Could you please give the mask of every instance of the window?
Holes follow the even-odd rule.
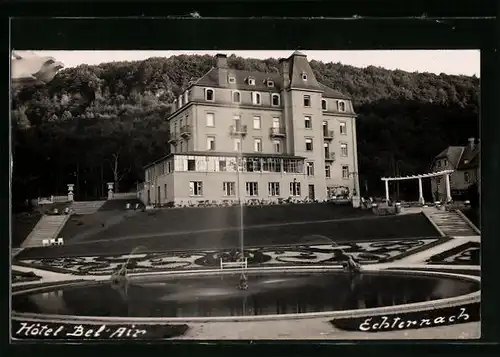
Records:
[[[182,141],[180,141],[179,146],[179,152],[183,152],[184,150],[184,142]]]
[[[232,101],[235,103],[240,103],[241,101],[241,93],[237,91],[234,91],[232,94]]]
[[[208,136],[207,139],[207,150],[215,150],[215,137],[213,136]]]
[[[310,138],[306,138],[305,141],[305,147],[306,151],[313,151],[313,140]]]
[[[270,80],[267,80],[267,87],[274,87],[274,81]]]
[[[251,85],[255,85],[255,79],[250,77],[248,79],[248,84]]]
[[[322,110],[325,111],[327,110],[327,103],[326,99],[322,99],[321,104],[322,106]]]
[[[181,108],[183,104],[183,98],[181,94],[178,99],[178,105],[179,103],[178,107]]]
[[[223,182],[223,195],[226,196],[235,196],[235,189],[236,185],[235,182]]]
[[[236,83],[236,78],[232,76],[229,76],[228,81],[228,82],[232,84]]]
[[[346,123],[344,122],[340,122],[339,126],[340,134],[343,135],[347,135],[347,130]]]
[[[468,172],[464,172],[464,181],[467,183],[471,182],[470,181],[470,176]]]
[[[274,153],[281,153],[281,141],[279,140],[273,140],[273,145]]]
[[[252,92],[252,101],[254,105],[261,105],[261,94],[257,92]]]
[[[447,166],[448,162],[447,159],[444,159],[443,162],[443,166]]]
[[[272,94],[272,106],[279,106],[280,104],[280,95],[278,94]]]
[[[302,73],[302,80],[307,81],[307,74],[306,73]]]
[[[312,162],[307,162],[306,165],[306,172],[307,176],[314,176],[314,163]]]
[[[254,151],[257,152],[261,152],[262,150],[262,139],[258,138],[255,138],[254,141]]]
[[[254,116],[253,119],[253,129],[258,130],[262,129],[261,128],[261,117],[259,116]]]
[[[330,165],[326,165],[325,168],[325,177],[327,178],[331,178],[331,169]]]
[[[269,196],[279,196],[280,194],[280,187],[279,182],[269,182],[268,185]]]
[[[246,195],[249,196],[258,196],[258,183],[256,182],[246,182]]]
[[[312,127],[312,120],[311,116],[305,116],[304,119],[304,127],[307,129],[311,129]]]
[[[227,165],[225,160],[219,160],[219,170],[220,172],[224,172],[227,171],[227,166],[225,165]]]
[[[210,101],[214,101],[214,90],[209,88],[206,88],[205,91],[205,100]]]
[[[189,183],[189,192],[190,196],[202,196],[203,194],[203,187],[202,182],[198,181],[192,181],[190,182]]]
[[[240,150],[241,152],[241,140],[240,138],[236,138],[234,139],[233,140],[233,146],[234,150],[239,152]]]
[[[344,112],[346,111],[346,107],[345,102],[341,101],[338,101],[338,109],[340,112]]]
[[[346,143],[342,143],[340,146],[341,150],[341,156],[343,157],[347,157],[348,155],[348,150],[347,145]]]
[[[242,163],[245,165],[247,173],[248,172],[261,172],[261,160],[258,158],[248,158],[247,157],[246,162]]]
[[[299,196],[301,195],[300,184],[299,182],[295,182],[295,181],[290,183],[290,195],[293,196]]]
[[[324,148],[325,158],[329,158],[329,154],[330,152],[329,148],[329,144],[327,143],[322,144],[324,145]]]
[[[304,95],[303,99],[303,103],[304,107],[310,107],[311,105],[311,100],[310,95]]]
[[[349,177],[349,167],[347,166],[342,166],[342,178],[344,179],[348,179]]]
[[[214,121],[214,113],[206,113],[206,126],[209,127],[214,127],[215,122]]]
[[[193,159],[188,159],[187,162],[188,166],[187,170],[190,171],[196,171],[196,161]]]

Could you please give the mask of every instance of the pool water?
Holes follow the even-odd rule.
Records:
[[[453,278],[418,275],[407,275],[384,272],[364,273],[352,279],[348,274],[339,271],[330,273],[304,274],[281,274],[277,273],[248,275],[249,290],[238,290],[239,275],[210,276],[173,278],[160,277],[156,280],[130,280],[128,284],[119,286],[104,283],[55,289],[49,292],[15,295],[12,302],[13,310],[19,312],[87,316],[134,317],[202,317],[289,314],[334,311],[391,306],[427,301],[458,296],[479,290],[479,283]]]

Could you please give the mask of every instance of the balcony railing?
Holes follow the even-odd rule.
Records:
[[[283,137],[287,134],[285,134],[285,129],[280,127],[271,127],[270,130],[270,136],[273,137]]]
[[[323,135],[324,139],[329,140],[333,140],[334,136],[334,131],[332,130],[323,130]]]
[[[247,125],[231,125],[229,131],[230,129],[230,134],[236,136],[243,136],[247,134]]]
[[[170,133],[168,139],[168,143],[175,145],[179,140],[179,137],[177,133]]]
[[[192,132],[192,129],[190,125],[185,125],[180,128],[180,136],[183,137],[187,137],[191,136]]]
[[[335,161],[335,152],[325,152],[325,161]]]

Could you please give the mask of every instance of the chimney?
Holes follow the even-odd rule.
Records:
[[[228,67],[227,59],[227,55],[223,54],[218,54],[214,57],[216,57],[216,68],[223,69],[227,69]]]
[[[472,137],[468,139],[470,149],[473,150],[475,147],[475,139],[476,138]]]
[[[216,57],[216,67],[218,71],[219,86],[222,87],[227,87],[228,85],[228,68],[227,55],[223,54],[218,54],[214,57]]]
[[[280,74],[283,80],[283,89],[287,89],[290,85],[289,65],[288,60],[284,58],[280,58],[282,59],[279,59],[279,68]]]

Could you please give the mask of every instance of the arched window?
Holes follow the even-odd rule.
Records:
[[[210,88],[206,88],[205,91],[205,100],[210,101],[214,101],[214,90]]]
[[[322,110],[325,111],[327,110],[327,103],[326,99],[322,99],[321,104],[322,106]]]
[[[272,105],[275,106],[279,106],[280,104],[280,95],[278,94],[272,94]]]
[[[233,93],[233,97],[232,99],[234,103],[240,103],[241,101],[241,93],[237,91],[234,91]]]
[[[338,104],[338,109],[340,112],[344,112],[346,111],[346,107],[345,102],[341,101],[339,101]]]

